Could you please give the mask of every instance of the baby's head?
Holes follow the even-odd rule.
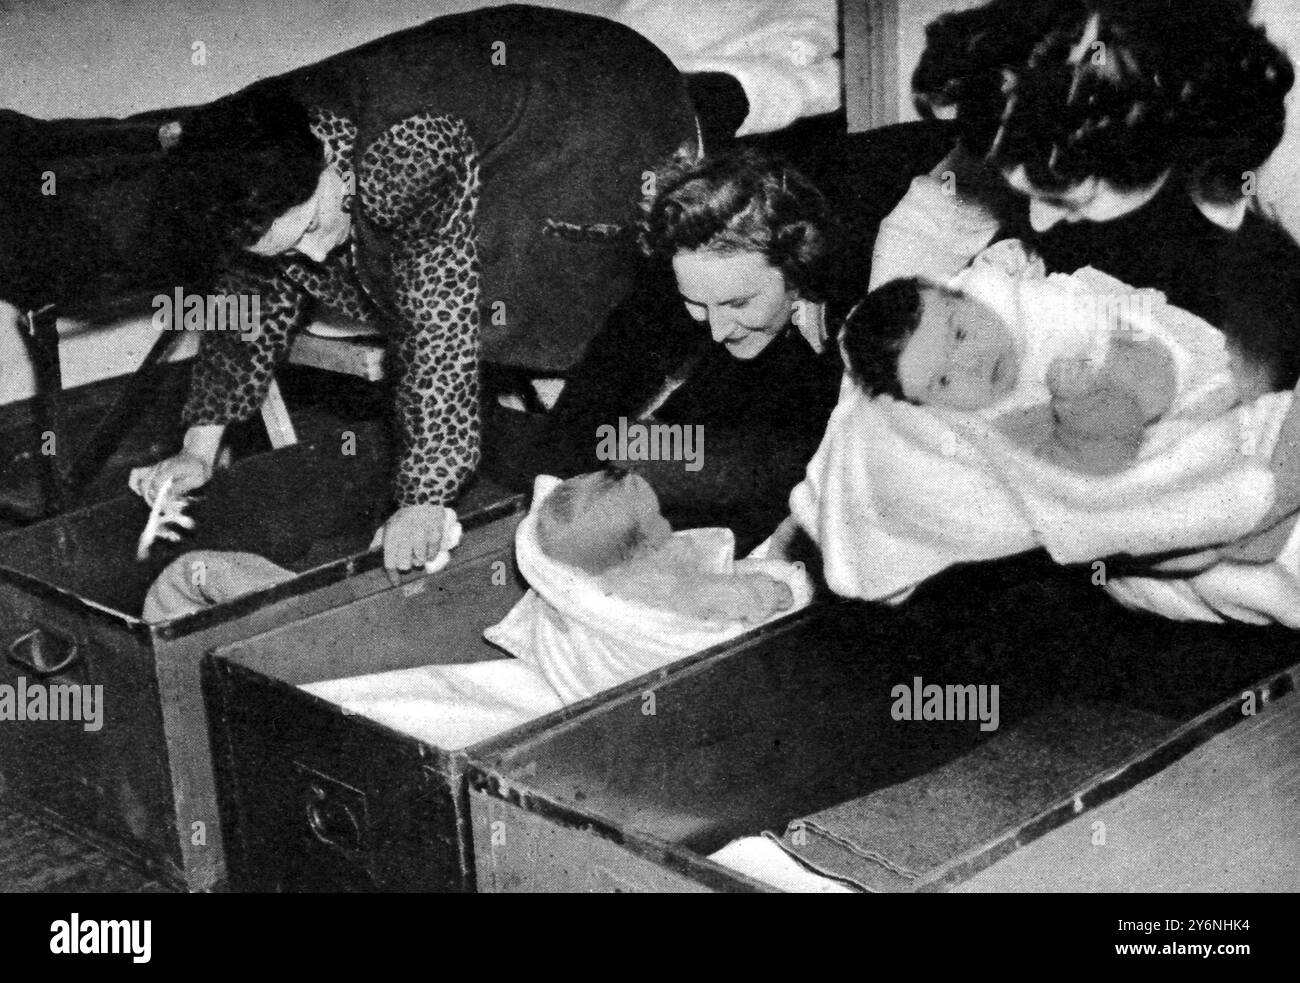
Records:
[[[651,486],[641,477],[614,467],[603,471],[586,474],[566,480],[551,491],[540,507],[537,518],[537,538],[542,551],[553,560],[596,574],[602,573],[649,549],[661,546],[672,535],[672,528],[661,513],[657,497]]]
[[[921,405],[940,405],[963,410],[981,409],[995,405],[1012,392],[1019,378],[1020,357],[1011,328],[994,310],[975,298],[951,289],[910,278],[890,281],[870,292],[850,313],[839,337],[845,361],[858,384],[871,395],[887,394]]]

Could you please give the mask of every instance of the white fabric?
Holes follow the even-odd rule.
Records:
[[[1148,555],[1231,542],[1253,530],[1273,501],[1273,479],[1267,456],[1290,402],[1290,393],[1266,395],[1259,402],[1197,426],[1167,448],[1116,474],[1101,476],[1075,473],[1041,460],[971,414],[870,397],[846,379],[822,442],[790,500],[793,516],[821,548],[828,585],[841,596],[900,601],[911,588],[954,564],[1009,556],[1042,546],[1060,563],[1080,562],[1122,554]]]
[[[709,856],[710,860],[783,891],[795,893],[861,893],[843,882],[815,873],[804,866],[768,835],[743,837],[733,841],[723,848]]]
[[[838,7],[834,0],[712,0],[706,4],[693,0],[628,0],[614,18],[644,35],[668,55],[682,72],[724,72],[736,78],[745,92],[751,109],[737,135],[778,131],[801,117],[836,111],[841,104],[841,69],[835,54],[838,44]]]
[[[475,663],[425,666],[306,684],[301,689],[341,706],[348,712],[364,716],[439,748],[457,749],[483,741],[560,708],[564,703],[540,675],[513,658]]]
[[[306,331],[311,334],[322,338],[341,339],[363,337],[381,337],[384,333],[375,325],[345,318],[340,316],[328,313],[308,325]]]
[[[1171,358],[1175,372],[1175,389],[1170,406],[1144,435],[1143,454],[1149,454],[1188,430],[1188,421],[1199,422],[1223,413],[1237,402],[1238,395],[1224,334],[1204,320],[1168,303],[1163,291],[1134,288],[1090,266],[1071,274],[1047,274],[1041,259],[1031,255],[1019,240],[1003,240],[982,250],[967,267],[948,282],[948,287],[979,301],[999,315],[1011,332],[1020,355],[1019,376],[1013,392],[978,413],[986,418],[1051,403],[1052,395],[1047,382],[1051,365],[1058,360],[1085,361],[1101,367],[1117,337],[1159,343]]]
[[[537,513],[545,499],[561,482],[544,474],[536,479],[532,507],[516,531],[517,565],[531,588],[503,621],[484,632],[487,639],[537,669],[567,703],[576,701],[741,635],[749,626],[739,621],[721,625],[607,595],[596,577],[548,558],[536,541]],[[712,555],[711,571],[723,574],[734,570],[734,538],[729,529],[692,529],[672,534],[690,539]],[[811,584],[801,566],[777,561],[751,561],[791,586],[795,611],[811,602]]]
[[[1176,620],[1237,621],[1255,624],[1278,624],[1300,629],[1300,522],[1292,530],[1281,552],[1273,561],[1261,564],[1220,561],[1199,574],[1183,578],[1151,577],[1110,578],[1105,588],[1124,605],[1157,613]],[[1243,446],[1259,459],[1267,459],[1273,452],[1294,394],[1289,392],[1269,394],[1243,412]]]
[[[993,213],[954,194],[945,193],[943,183],[936,177],[922,175],[913,179],[906,194],[881,223],[874,246],[869,284],[870,290],[896,279],[920,276],[937,283],[946,283],[967,266],[995,237],[1001,224]]]

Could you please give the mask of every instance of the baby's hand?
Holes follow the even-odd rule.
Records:
[[[763,622],[777,612],[791,608],[794,602],[793,593],[787,584],[765,574],[743,574],[732,576],[713,578],[707,583],[700,585],[690,600],[691,613],[705,620],[714,621],[740,621],[751,625]]]
[[[1096,386],[1096,367],[1091,359],[1062,357],[1053,360],[1049,366],[1046,380],[1050,392],[1056,399],[1075,399],[1087,394]]]

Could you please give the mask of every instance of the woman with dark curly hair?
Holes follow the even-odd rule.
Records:
[[[258,297],[261,317],[255,331],[205,333],[185,412],[188,429],[181,453],[132,475],[132,487],[151,500],[169,479],[177,492],[208,481],[227,425],[253,416],[263,401],[275,366],[319,307],[379,326],[391,336],[398,446],[393,515],[377,533],[389,571],[411,569],[438,555],[446,511],[472,476],[480,459],[479,359],[544,374],[569,368],[630,287],[636,252],[627,240],[644,176],[684,147],[695,153],[698,130],[684,80],[664,54],[628,28],[601,18],[533,7],[506,6],[443,17],[253,86],[183,117],[171,141],[167,195],[197,254],[220,256],[215,292]]]
[[[913,86],[922,115],[946,118],[952,151],[913,183],[900,204],[883,220],[872,258],[872,288],[914,275],[945,283],[994,240],[1021,239],[1053,273],[1072,274],[1090,265],[1136,290],[1151,287],[1224,332],[1247,412],[1278,403],[1269,393],[1295,385],[1300,365],[1300,248],[1282,228],[1251,206],[1259,169],[1280,141],[1293,72],[1288,60],[1249,19],[1249,4],[1240,0],[991,0],[976,9],[945,15],[931,24]],[[1098,653],[1131,653],[1147,665],[1156,655],[1139,622],[1123,618],[1097,587],[1133,575],[1177,592],[1204,570],[1210,583],[1220,565],[1271,563],[1292,532],[1287,519],[1300,503],[1294,435],[1300,417],[1292,413],[1269,461],[1275,477],[1275,506],[1249,537],[1230,548],[1199,551],[1204,541],[1169,542],[1166,555],[1108,557],[1104,564],[1057,566],[1041,551],[995,563],[961,565],[928,582],[915,596],[925,599],[914,617],[925,627],[991,624],[1020,642],[1000,650],[1012,660],[1059,652],[1089,685],[1108,685]],[[801,514],[800,521],[819,545],[867,557],[860,540],[847,541]],[[881,317],[907,318],[907,296],[885,291]],[[1194,601],[1172,617],[1220,620],[1208,601]],[[993,650],[972,655],[985,673],[1000,657]],[[1050,687],[1054,674],[1031,668]],[[866,318],[854,320],[859,331],[873,330]],[[867,514],[858,502],[843,514]]]
[[[825,198],[804,176],[782,162],[750,150],[737,150],[662,172],[642,232],[642,247],[651,263],[643,288],[621,308],[593,345],[546,420],[546,431],[522,454],[510,454],[508,479],[521,484],[540,471],[575,475],[602,463],[615,463],[649,479],[669,516],[677,525],[725,525],[733,529],[741,546],[754,544],[771,531],[786,512],[786,498],[818,442],[836,398],[842,367],[833,344],[828,344],[826,301],[834,300],[826,272],[838,235]],[[599,427],[618,427],[620,419],[682,426],[703,436],[700,461],[644,460],[635,453],[609,460],[596,437]],[[674,317],[661,300],[674,293],[681,298]]]
[[[922,115],[952,117],[957,140],[953,153],[918,182],[881,232],[873,281],[888,277],[890,258],[932,249],[968,256],[993,238],[1022,237],[1045,261],[1050,271],[1071,272],[1089,264],[1131,285],[1162,289],[1171,301],[1222,328],[1263,391],[1292,386],[1300,373],[1300,249],[1282,229],[1248,205],[1258,183],[1257,171],[1281,140],[1293,70],[1288,60],[1249,19],[1249,5],[1238,0],[995,0],[975,9],[942,16],[928,27],[927,45],[912,82]]]

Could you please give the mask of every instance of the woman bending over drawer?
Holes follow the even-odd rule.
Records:
[[[524,7],[505,7],[442,18],[238,92],[185,118],[172,151],[165,197],[192,239],[218,257],[215,291],[258,298],[261,318],[253,331],[205,333],[184,416],[189,426],[180,454],[132,474],[132,488],[150,500],[169,478],[180,493],[209,480],[226,425],[252,416],[263,402],[274,369],[319,303],[353,319],[375,322],[391,334],[399,454],[394,485],[396,511],[376,534],[389,570],[408,570],[439,554],[446,505],[455,499],[479,463],[479,358],[545,372],[571,365],[630,281],[633,249],[614,233],[633,219],[644,173],[679,151],[695,153],[696,127],[682,79],[665,56],[634,32],[598,18]]]

